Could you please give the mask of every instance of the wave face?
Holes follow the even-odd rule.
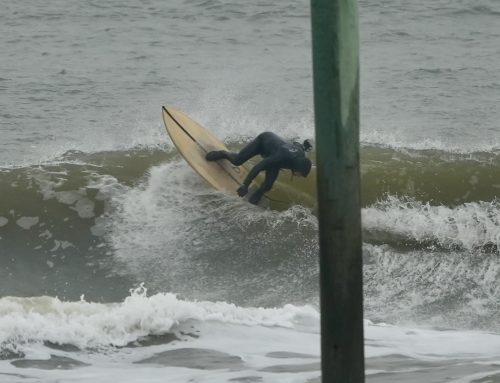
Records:
[[[0,224],[2,276],[1,288],[5,294],[27,296],[43,294],[74,300],[84,293],[89,299],[109,301],[123,298],[132,284],[145,281],[152,291],[175,291],[189,296],[269,304],[282,302],[293,295],[290,286],[302,285],[298,300],[312,299],[315,282],[315,219],[308,209],[295,207],[281,213],[256,209],[245,202],[227,197],[207,187],[185,162],[172,151],[140,149],[89,154],[74,152],[68,153],[58,161],[44,165],[2,169],[0,176],[3,197],[0,206]],[[243,280],[249,284],[257,281],[255,290],[236,293],[232,283]],[[293,262],[300,259],[308,265],[305,278],[299,264]],[[287,246],[279,245],[275,235],[290,239]],[[299,238],[295,234],[297,226],[304,226],[306,230]],[[17,277],[22,271],[30,277],[22,280]],[[262,242],[268,243],[265,251],[259,250]],[[288,253],[293,254],[288,259],[279,256]]]
[[[135,148],[131,150],[93,153],[69,152],[56,161],[35,166],[3,168],[0,172],[2,198],[0,202],[1,288],[5,295],[23,296],[48,295],[74,300],[84,294],[88,299],[109,302],[126,298],[129,287],[144,281],[152,293],[171,291],[190,299],[223,300],[243,305],[316,304],[318,268],[317,220],[313,208],[292,206],[283,211],[262,210],[209,189],[173,150]],[[500,208],[494,174],[500,174],[497,156],[493,153],[462,154],[437,151],[398,150],[379,146],[366,146],[362,148],[363,228],[367,311],[377,317],[433,320],[437,316],[447,317],[453,325],[496,326],[489,318],[498,308],[499,295],[492,285],[497,276],[500,233]],[[302,187],[312,196],[315,192],[314,175]],[[17,277],[21,272],[28,277],[21,280]],[[233,286],[252,286],[244,290]],[[386,307],[382,313],[377,307]]]
[[[436,205],[457,206],[466,202],[493,201],[500,193],[500,184],[497,175],[500,170],[500,159],[497,152],[486,152],[456,153],[438,150],[420,150],[383,148],[375,146],[367,146],[361,152],[362,162],[361,166],[363,203],[367,205],[381,199],[382,194],[405,197],[409,197]]]

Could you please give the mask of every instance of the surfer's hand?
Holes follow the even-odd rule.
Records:
[[[247,186],[244,184],[237,189],[237,194],[241,197],[245,196],[248,192],[248,186]]]

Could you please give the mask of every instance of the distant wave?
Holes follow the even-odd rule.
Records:
[[[491,7],[483,5],[477,5],[466,8],[464,8],[457,10],[453,11],[452,14],[461,15],[485,15],[496,16],[500,15],[500,10],[496,10],[491,8]]]

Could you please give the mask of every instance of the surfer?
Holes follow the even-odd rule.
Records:
[[[280,169],[290,169],[294,175],[298,176],[307,177],[311,169],[312,163],[304,154],[312,148],[309,140],[305,140],[302,144],[297,142],[290,143],[271,132],[265,132],[260,134],[250,143],[238,153],[234,153],[222,150],[208,152],[205,157],[209,161],[214,161],[222,159],[228,159],[233,165],[240,166],[251,158],[257,155],[261,155],[264,159],[253,167],[245,179],[243,183],[237,190],[237,194],[241,197],[245,196],[248,192],[248,188],[255,177],[262,171],[266,172],[264,183],[252,194],[248,201],[253,204],[258,204],[263,195],[271,189],[279,174]]]

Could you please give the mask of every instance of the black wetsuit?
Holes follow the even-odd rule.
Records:
[[[213,152],[210,160],[215,160],[224,158],[229,160],[234,165],[239,166],[251,158],[257,155],[261,155],[264,159],[254,166],[244,180],[243,184],[247,189],[258,173],[264,170],[266,172],[265,179],[261,186],[253,193],[249,200],[252,204],[257,204],[265,193],[269,191],[272,187],[279,174],[280,169],[295,169],[295,162],[297,158],[305,157],[304,147],[299,143],[290,143],[284,140],[272,132],[264,132],[259,135],[249,144],[238,153],[232,153],[224,151]]]

